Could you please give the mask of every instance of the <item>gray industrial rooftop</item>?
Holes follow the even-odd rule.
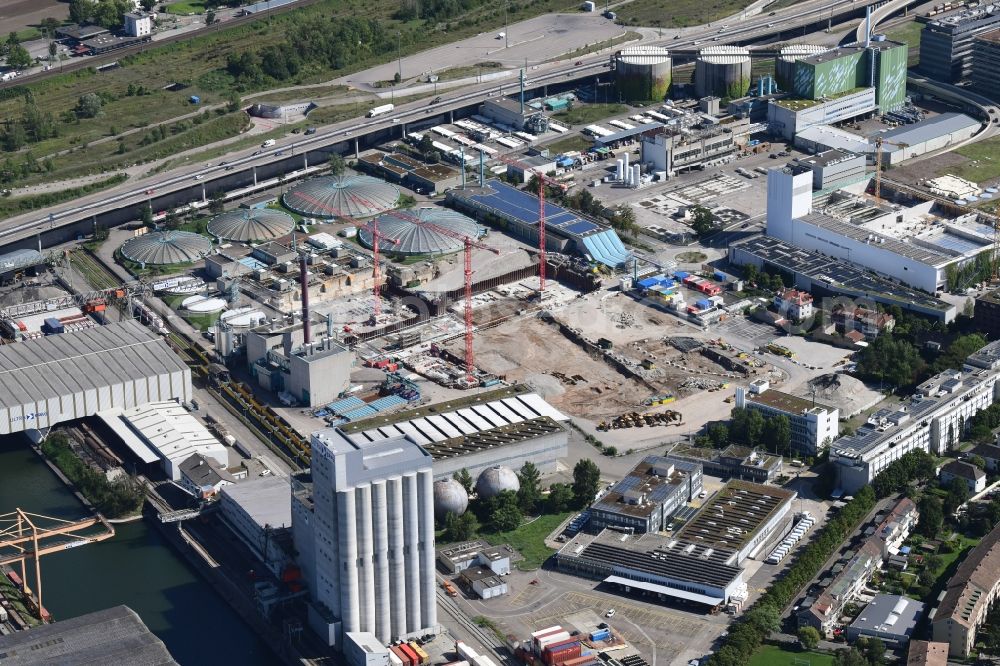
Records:
[[[7,666],[35,666],[39,664],[57,664],[61,666],[173,666],[177,664],[158,637],[152,634],[135,612],[126,606],[122,605],[0,637],[0,662]]]

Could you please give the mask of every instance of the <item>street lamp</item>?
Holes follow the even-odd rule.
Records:
[[[505,49],[509,48],[508,35],[508,14],[509,0],[504,4],[504,35]]]
[[[398,65],[398,74],[401,83],[402,79],[401,56],[400,51],[400,46],[401,32],[397,30],[397,41],[396,45]]]

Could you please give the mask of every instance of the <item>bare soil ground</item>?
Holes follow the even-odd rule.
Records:
[[[68,3],[58,0],[3,0],[0,4],[0,34],[6,35],[33,26],[37,26],[43,18],[50,17],[63,20],[69,16]]]

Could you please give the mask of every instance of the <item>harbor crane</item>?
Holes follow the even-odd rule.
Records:
[[[0,565],[20,564],[20,583],[25,599],[32,603],[36,603],[39,619],[44,619],[45,612],[42,603],[42,579],[40,561],[41,556],[108,539],[116,535],[113,526],[97,515],[85,519],[70,521],[28,512],[19,508],[12,512],[0,515]],[[37,589],[36,601],[32,601],[31,591],[27,583],[26,562],[33,559],[35,582]],[[89,533],[94,527],[103,527],[105,531],[94,534]]]
[[[876,136],[874,140],[875,148],[875,172],[874,193],[876,204],[881,204],[881,184],[882,162],[883,157],[882,150],[883,143],[903,148],[909,147],[909,143],[895,142],[885,139],[881,136]]]
[[[521,169],[526,173],[530,172],[539,179],[539,189],[538,193],[539,205],[538,224],[539,246],[539,299],[544,294],[546,277],[546,236],[545,213],[545,185],[550,185],[565,191],[565,185],[536,169],[524,164],[513,158],[501,155],[498,159],[506,164]]]

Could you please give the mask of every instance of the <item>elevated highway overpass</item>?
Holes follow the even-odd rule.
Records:
[[[108,227],[138,219],[147,203],[156,212],[202,201],[215,192],[250,188],[280,176],[291,178],[304,175],[309,167],[334,153],[347,154],[401,137],[408,131],[473,114],[483,100],[505,92],[503,84],[474,84],[453,93],[442,95],[441,101],[429,104],[420,101],[401,106],[388,116],[358,119],[323,128],[310,137],[286,137],[267,150],[243,149],[228,155],[226,164],[194,164],[175,169],[169,174],[143,178],[67,203],[0,221],[0,248],[36,247],[42,248],[66,242],[90,232],[98,225]],[[697,43],[748,43],[767,39],[783,32],[860,13],[883,0],[809,0],[786,9],[761,14],[738,21],[722,33],[705,25],[675,39],[649,41],[679,53],[692,52]],[[532,66],[526,91],[550,94],[609,76],[607,55],[594,55],[582,58],[578,64],[567,61]],[[507,94],[515,88],[507,83]]]

